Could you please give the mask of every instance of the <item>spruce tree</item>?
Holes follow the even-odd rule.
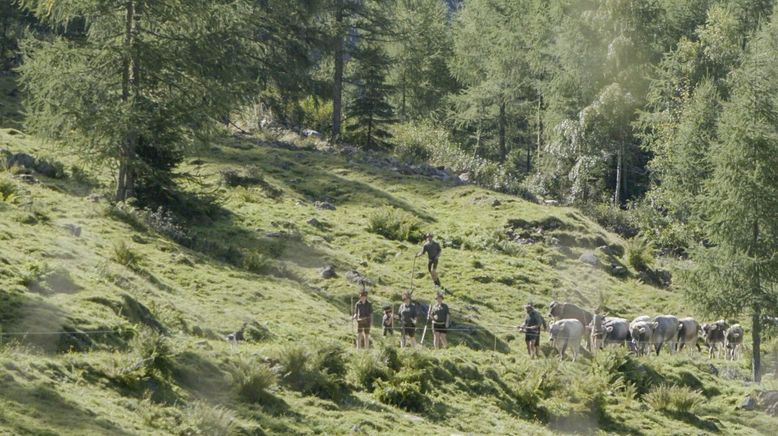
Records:
[[[45,0],[22,0],[22,5],[56,29],[80,29],[76,34],[72,31],[26,42],[21,77],[27,92],[27,124],[33,131],[76,147],[86,159],[116,167],[116,199],[121,200],[138,195],[138,182],[157,185],[170,179],[170,171],[181,159],[186,148],[204,138],[234,106],[251,98],[274,50],[270,49],[276,42],[265,39],[264,17],[270,5],[247,0],[233,2],[185,0],[128,0],[109,8],[103,1],[53,2]]]
[[[705,221],[704,228],[709,248],[700,247],[693,251],[693,259],[697,266],[684,272],[689,298],[708,313],[723,316],[737,316],[747,312],[751,315],[752,359],[753,378],[757,382],[761,380],[761,339],[762,313],[770,313],[778,307],[774,286],[778,278],[778,258],[775,251],[778,246],[778,130],[778,23],[778,15],[774,15],[772,22],[766,25],[748,45],[747,53],[742,65],[734,74],[730,101],[724,105],[718,129],[719,140],[711,149],[712,174],[707,184],[699,212]]]
[[[356,54],[357,62],[350,80],[353,85],[353,92],[347,107],[348,117],[354,119],[348,128],[361,144],[368,149],[381,147],[385,145],[384,140],[390,136],[390,132],[385,128],[388,124],[394,122],[394,111],[388,100],[392,88],[386,83],[386,72],[390,64],[390,59],[382,49],[375,45],[366,44],[366,46],[359,49]]]

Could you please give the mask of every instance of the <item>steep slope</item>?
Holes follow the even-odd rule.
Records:
[[[0,173],[0,183],[16,192],[12,201],[0,203],[0,323],[3,345],[0,355],[0,427],[12,433],[55,434],[161,434],[398,432],[542,433],[550,431],[642,433],[719,431],[744,433],[766,431],[778,422],[760,412],[732,412],[748,388],[738,381],[743,365],[715,362],[736,380],[715,377],[699,356],[634,358],[613,350],[582,362],[528,361],[514,326],[522,321],[522,305],[530,300],[544,309],[552,299],[597,306],[624,317],[663,313],[692,315],[674,291],[644,285],[633,271],[621,279],[609,273],[623,242],[571,208],[543,206],[480,188],[420,175],[418,170],[376,156],[317,150],[312,143],[228,136],[190,159],[181,169],[186,193],[173,212],[142,210],[105,201],[110,184],[108,174],[82,165],[65,152],[12,129],[0,130],[0,147],[62,164],[65,176],[47,177],[32,171],[37,183],[23,183],[18,167]],[[400,292],[413,284],[418,300],[429,303],[434,294],[422,259],[413,262],[419,243],[393,240],[367,230],[390,214],[411,224],[410,239],[431,230],[444,245],[440,271],[455,324],[449,351],[395,351],[396,335],[384,340],[374,327],[374,352],[352,352],[351,305],[359,287],[346,277],[354,269],[369,280],[374,308],[399,302]],[[678,385],[697,390],[696,412],[656,412],[641,401],[653,385]],[[257,367],[270,369],[268,387],[247,400],[253,385],[240,374],[255,375]],[[246,322],[246,340],[234,346],[223,339]],[[595,253],[601,266],[592,266],[578,259],[585,252]],[[332,264],[338,275],[327,280],[319,271]]]

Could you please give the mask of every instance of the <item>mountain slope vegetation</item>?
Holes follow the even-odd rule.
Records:
[[[747,362],[708,362],[699,354],[636,358],[616,349],[574,362],[559,362],[548,344],[542,347],[548,358],[530,362],[515,327],[523,318],[523,303],[533,302],[543,310],[551,300],[569,301],[628,318],[643,314],[691,315],[676,290],[648,286],[620,255],[625,244],[573,208],[541,205],[471,185],[420,175],[425,171],[376,154],[334,150],[314,141],[276,135],[253,136],[224,134],[218,142],[198,152],[179,170],[184,190],[169,209],[148,210],[104,199],[111,186],[108,174],[82,166],[53,147],[12,128],[0,131],[0,147],[11,153],[26,153],[62,169],[51,178],[31,170],[32,184],[21,167],[8,167],[0,176],[15,197],[0,204],[2,365],[0,426],[11,433],[214,434],[401,432],[545,433],[550,431],[639,433],[768,432],[776,421],[761,411],[734,411],[746,393]],[[416,299],[427,304],[435,296],[421,259],[414,262],[420,234],[433,231],[444,247],[440,273],[453,314],[452,347],[444,351],[396,349],[398,337],[381,338],[379,306],[399,303],[400,292],[414,285]],[[353,352],[350,309],[362,276],[374,305],[373,351]],[[232,344],[223,338],[245,324],[244,340]],[[676,386],[675,391],[652,403],[659,385]],[[595,254],[599,267],[578,260],[584,254]],[[337,277],[322,278],[321,269],[333,265]],[[625,277],[614,276],[612,263],[626,269]]]

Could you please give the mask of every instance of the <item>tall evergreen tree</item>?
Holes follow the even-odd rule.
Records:
[[[388,100],[392,88],[386,82],[386,72],[390,64],[390,59],[381,48],[375,45],[367,44],[356,52],[357,63],[350,81],[353,85],[353,94],[347,108],[348,116],[355,121],[348,128],[362,144],[367,149],[380,147],[384,144],[383,140],[391,135],[384,126],[393,121],[394,111]]]
[[[21,69],[23,83],[27,91],[28,126],[39,133],[77,147],[91,159],[117,166],[116,198],[122,200],[139,195],[138,184],[169,185],[170,169],[179,162],[186,147],[202,138],[235,106],[251,97],[256,90],[257,79],[273,59],[275,41],[268,40],[263,18],[269,8],[268,3],[249,0],[207,2],[195,0],[129,0],[111,7],[99,0],[71,2],[53,2],[45,0],[22,0],[22,5],[56,28],[67,28],[77,22],[83,30],[79,35],[67,34],[26,42],[25,62]]]
[[[697,267],[685,272],[689,298],[707,312],[722,316],[735,316],[745,312],[751,314],[752,356],[753,379],[757,382],[761,380],[761,343],[762,313],[778,308],[778,298],[773,287],[778,279],[778,258],[775,251],[778,243],[778,113],[778,13],[773,18],[748,45],[747,53],[742,66],[734,73],[731,100],[724,105],[718,129],[719,140],[711,149],[712,175],[706,187],[704,201],[700,208],[700,214],[705,220],[705,230],[710,248],[697,248],[692,255]]]

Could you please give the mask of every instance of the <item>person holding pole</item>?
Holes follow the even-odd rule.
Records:
[[[544,323],[542,316],[535,310],[532,304],[526,304],[525,309],[527,313],[523,325],[518,326],[519,330],[525,333],[525,340],[530,358],[537,358],[540,339],[540,331],[541,327]]]
[[[410,338],[412,348],[416,346],[415,332],[416,326],[416,322],[418,315],[418,311],[416,303],[411,300],[411,294],[406,290],[402,295],[402,299],[403,303],[400,306],[398,312],[401,323],[401,347],[407,347],[407,337]]]
[[[441,285],[437,271],[438,262],[442,249],[439,243],[433,240],[433,233],[427,233],[425,237],[426,241],[423,246],[421,251],[416,254],[416,257],[422,256],[426,252],[428,256],[428,271],[432,280],[436,287],[441,287]]]
[[[360,297],[354,308],[354,313],[353,317],[357,323],[357,330],[356,349],[367,349],[370,345],[370,338],[369,336],[371,324],[372,310],[372,305],[367,299],[367,291],[363,288],[360,293]]]
[[[432,321],[433,335],[434,333],[433,341],[434,347],[438,349],[447,347],[447,330],[450,325],[450,313],[447,304],[443,303],[444,293],[439,291],[436,296],[436,303],[430,307],[430,312]]]

